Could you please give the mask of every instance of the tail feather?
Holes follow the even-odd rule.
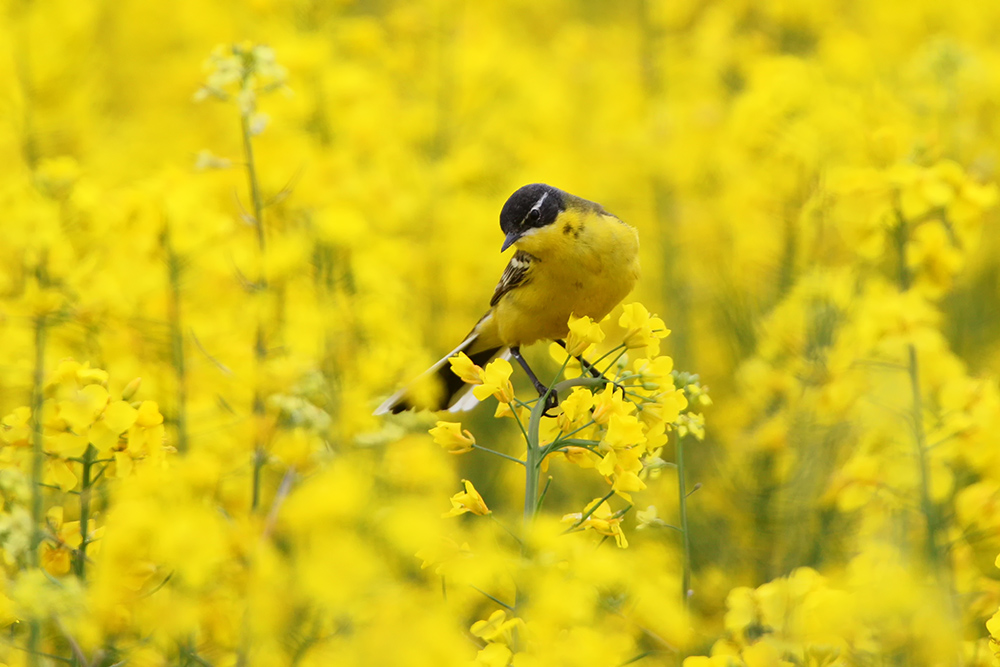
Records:
[[[478,402],[470,391],[471,386],[466,384],[452,372],[448,359],[464,350],[475,364],[482,366],[502,352],[509,353],[508,348],[497,347],[470,352],[479,337],[478,333],[474,331],[460,344],[423,373],[417,380],[392,395],[375,410],[374,415],[393,414],[418,407],[422,407],[438,410],[448,409],[451,413],[472,409]],[[418,383],[427,381],[433,375],[442,388],[440,403],[436,406],[418,406],[413,403],[411,395],[412,387]]]

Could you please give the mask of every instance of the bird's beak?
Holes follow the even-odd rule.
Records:
[[[520,238],[521,234],[519,230],[513,230],[506,235],[505,239],[501,248],[501,252],[505,251],[508,248],[513,244]]]

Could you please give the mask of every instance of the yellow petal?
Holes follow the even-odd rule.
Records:
[[[133,467],[133,461],[127,452],[115,452],[114,456],[116,465],[115,477],[120,478],[124,478],[131,474]]]
[[[159,411],[157,402],[147,400],[142,402],[135,419],[135,424],[142,427],[151,427],[163,423],[163,418]]]
[[[128,403],[123,400],[113,402],[107,407],[103,415],[102,420],[112,432],[119,434],[125,431],[135,423],[140,413]]]
[[[59,402],[59,415],[74,432],[83,433],[93,423],[100,412],[107,404],[109,397],[107,390],[101,385],[93,384],[83,388],[70,398]]]
[[[73,489],[77,483],[77,478],[70,466],[65,460],[54,458],[48,461],[44,477],[45,483],[57,486],[63,491],[67,491]]]
[[[69,432],[65,432],[46,438],[47,445],[46,449],[54,453],[63,458],[78,458],[82,456],[86,450],[88,445],[88,438]]]

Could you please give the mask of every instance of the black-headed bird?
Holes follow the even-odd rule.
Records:
[[[509,197],[500,213],[500,226],[505,235],[501,252],[512,246],[517,249],[504,271],[490,301],[490,308],[461,343],[424,373],[416,383],[435,377],[442,388],[437,405],[414,405],[412,385],[399,391],[380,405],[375,414],[396,413],[415,407],[457,412],[469,409],[478,402],[467,385],[450,368],[447,360],[462,351],[477,365],[484,366],[497,356],[513,356],[524,369],[541,395],[545,390],[520,354],[520,347],[542,340],[562,341],[567,335],[570,315],[601,320],[629,294],[639,277],[638,238],[636,230],[597,204],[545,184],[530,184],[520,188]]]

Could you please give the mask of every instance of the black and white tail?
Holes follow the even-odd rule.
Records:
[[[480,335],[474,330],[463,342],[437,362],[412,383],[391,396],[375,410],[374,415],[393,414],[418,407],[435,410],[446,410],[453,413],[472,409],[479,402],[472,393],[472,386],[465,383],[452,371],[448,360],[460,352],[466,352],[474,364],[483,367],[497,356],[509,359],[510,353],[509,347],[496,347],[469,353]],[[435,406],[415,405],[410,398],[411,387],[426,380],[431,376],[435,376],[442,389],[440,403]]]

